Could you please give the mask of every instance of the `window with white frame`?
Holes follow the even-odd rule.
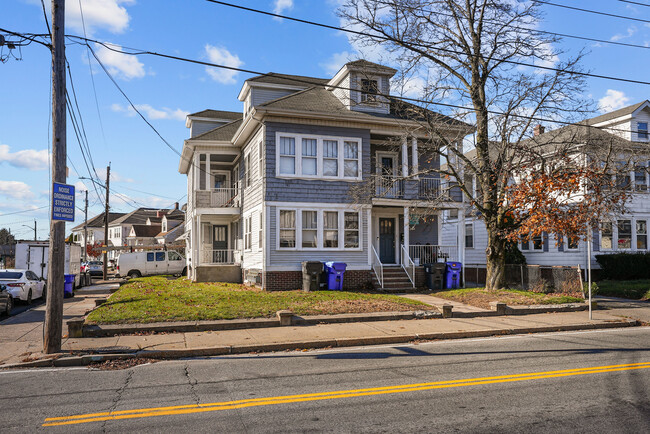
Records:
[[[260,141],[258,145],[258,167],[259,177],[261,180],[264,176],[264,171],[263,150],[263,143]]]
[[[524,250],[526,251],[530,250],[530,243],[528,239],[529,238],[523,238],[522,236],[521,245],[521,250],[524,251]]]
[[[637,125],[637,136],[639,140],[648,140],[648,123],[646,122],[638,122]]]
[[[470,224],[465,224],[465,247],[468,248],[473,248],[474,246],[474,241],[473,224],[469,223]]]
[[[601,230],[601,240],[600,244],[601,250],[612,250],[613,228],[612,222],[601,222],[600,228]]]
[[[533,237],[532,238],[532,247],[534,251],[542,251],[543,249],[543,239],[542,235],[537,235]]]
[[[263,245],[263,213],[261,210],[259,213],[259,222],[258,241],[258,249],[262,251]]]
[[[279,248],[296,248],[296,210],[281,210],[279,214]]]
[[[252,248],[252,215],[248,216],[250,217],[245,218],[245,226],[244,239],[245,249],[247,250],[251,250]]]
[[[280,209],[278,214],[279,222],[278,229],[279,249],[288,248],[300,250],[321,249],[357,250],[361,248],[361,214],[357,211],[300,209],[292,210]]]
[[[317,151],[317,145],[318,147],[317,139],[311,138],[302,138],[302,159],[301,161],[302,175],[314,176],[317,175],[318,158]]]
[[[631,249],[632,241],[632,229],[631,220],[617,220],[618,240],[617,249]]]
[[[361,102],[373,102],[377,100],[377,96],[379,92],[379,85],[378,80],[374,79],[361,79]]]
[[[648,189],[647,183],[648,171],[648,167],[645,165],[637,165],[635,168],[634,173],[635,191],[647,191]]]
[[[239,189],[241,185],[240,182],[240,168],[239,163],[234,166],[233,173],[233,186],[236,190],[235,194],[239,194]]]
[[[302,212],[302,239],[301,246],[304,248],[316,248],[318,245],[318,211],[304,210]]]
[[[567,236],[566,239],[567,243],[566,241],[567,250],[577,250],[579,247],[579,237],[575,236]]]
[[[311,179],[342,179],[357,180],[361,179],[361,139],[315,136],[277,133],[277,167],[276,172],[278,176],[287,176]]]
[[[245,156],[244,163],[245,167],[244,182],[244,188],[250,187],[251,183],[251,174],[252,170],[251,163],[251,154],[250,152]]]
[[[647,235],[647,220],[636,220],[636,250],[648,250]]]
[[[295,154],[295,137],[289,137],[281,136],[279,139],[279,174],[284,175],[292,175],[296,174],[295,166],[296,161]]]
[[[459,213],[458,209],[450,209],[448,212],[448,219],[450,220],[454,220],[458,219]]]
[[[360,231],[359,212],[344,212],[344,248],[359,248],[360,244]]]

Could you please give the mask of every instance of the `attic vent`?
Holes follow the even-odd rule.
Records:
[[[378,80],[362,79],[361,82],[361,102],[373,102],[377,101],[377,96],[379,92]]]

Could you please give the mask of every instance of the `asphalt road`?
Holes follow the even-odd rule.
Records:
[[[78,368],[25,371],[0,371],[1,432],[30,432],[38,429],[54,432],[420,432],[650,432],[650,327],[519,336],[375,347],[221,357],[163,362],[115,371],[101,371]]]

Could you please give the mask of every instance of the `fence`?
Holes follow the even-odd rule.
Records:
[[[505,274],[506,283],[510,288],[534,291],[547,293],[551,292],[566,293],[573,293],[582,292],[582,275],[579,267],[557,266],[523,265],[506,265]],[[487,275],[486,265],[482,264],[465,264],[465,274],[466,286],[481,286],[485,284]]]

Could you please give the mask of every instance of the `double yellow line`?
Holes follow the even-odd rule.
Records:
[[[485,384],[500,383],[582,375],[650,368],[650,362],[614,365],[573,369],[519,374],[433,382],[393,386],[293,395],[200,404],[138,409],[118,411],[93,413],[60,417],[46,418],[43,426],[57,426],[126,419],[143,418],[168,415],[176,415],[219,411],[251,407],[313,401],[410,392],[435,389],[471,386]]]

